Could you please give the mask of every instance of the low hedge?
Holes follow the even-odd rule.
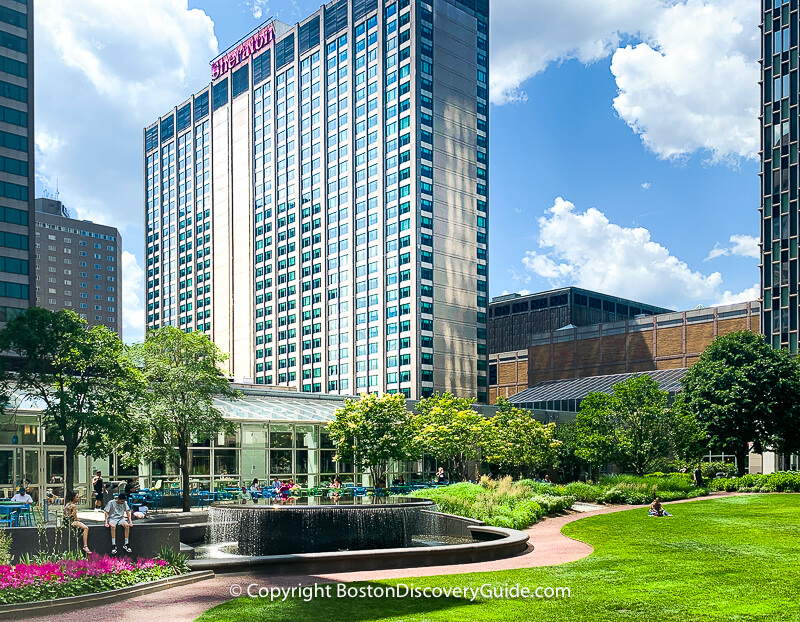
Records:
[[[785,471],[765,475],[759,474],[747,474],[741,477],[721,478],[709,481],[710,488],[715,491],[738,492],[800,492],[800,471]]]

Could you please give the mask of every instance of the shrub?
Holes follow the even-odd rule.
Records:
[[[545,515],[558,512],[570,507],[575,500],[573,496],[566,495],[540,494],[538,485],[530,480],[515,482],[508,477],[498,481],[486,482],[479,484],[462,483],[444,487],[420,490],[411,494],[416,497],[428,498],[436,503],[440,511],[484,521],[487,525],[519,529],[524,529]]]
[[[577,500],[594,503],[598,501],[603,492],[603,488],[581,482],[573,482],[564,486],[564,492],[569,495],[574,496]]]
[[[710,487],[714,490],[730,492],[742,491],[753,492],[800,492],[800,472],[794,471],[779,472],[766,475],[760,474],[749,474],[736,478],[719,478],[710,481]]]

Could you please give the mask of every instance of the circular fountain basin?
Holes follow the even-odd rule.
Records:
[[[236,542],[238,555],[257,556],[399,548],[412,546],[412,535],[420,532],[420,525],[427,517],[423,510],[430,510],[434,504],[430,500],[399,497],[364,497],[343,499],[313,498],[293,498],[258,504],[215,503],[209,508],[208,539],[211,544]]]

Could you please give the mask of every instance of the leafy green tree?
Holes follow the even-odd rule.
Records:
[[[190,446],[196,439],[213,437],[222,432],[233,433],[234,425],[222,418],[222,413],[212,404],[215,397],[238,399],[239,393],[231,385],[219,367],[228,357],[202,332],[185,333],[174,327],[167,326],[148,332],[144,343],[135,346],[135,357],[146,381],[147,392],[142,402],[140,425],[146,442],[140,447],[140,455],[151,460],[160,459],[176,466],[181,473],[183,511],[190,511]]]
[[[482,447],[486,444],[490,425],[487,420],[473,408],[474,399],[458,398],[447,392],[420,400],[415,407],[417,418],[415,424],[417,445],[440,463],[445,463],[450,481],[460,482],[467,476],[468,463],[480,460]]]
[[[357,470],[368,469],[375,487],[385,481],[389,466],[391,461],[408,461],[419,455],[419,451],[414,442],[415,433],[413,415],[405,408],[405,397],[401,394],[385,394],[381,396],[374,394],[363,394],[359,400],[346,400],[344,406],[335,412],[335,419],[327,426],[330,436],[337,448],[336,461],[352,457]]]
[[[486,445],[486,461],[497,465],[502,469],[521,475],[526,471],[551,468],[561,442],[555,439],[555,424],[543,424],[535,419],[530,411],[512,406],[505,397],[500,397],[497,402],[498,410],[495,416],[490,419],[490,430],[489,439]]]
[[[760,453],[765,450],[794,453],[800,450],[800,377],[797,361],[785,350],[772,349],[762,336],[750,331],[743,331],[719,337],[707,348],[683,379],[683,399],[688,412],[694,415],[704,429],[710,446],[736,456],[739,475],[745,474],[750,442],[754,451]]]
[[[78,453],[96,458],[105,457],[121,445],[133,441],[132,412],[142,389],[142,379],[126,352],[125,346],[116,334],[103,326],[89,328],[73,311],[65,310],[55,312],[32,306],[9,322],[0,334],[0,350],[12,354],[6,359],[2,377],[5,393],[16,391],[42,403],[42,425],[49,432],[56,435],[65,446],[65,494],[73,490],[75,457]]]
[[[631,470],[638,474],[647,473],[657,464],[674,452],[673,427],[678,419],[676,413],[668,407],[669,394],[665,391],[661,391],[658,384],[651,376],[642,374],[614,385],[612,394],[592,392],[583,400],[576,420],[579,439],[579,450],[575,453],[595,467],[612,462],[624,470]]]
[[[556,451],[553,466],[559,477],[553,481],[568,482],[578,480],[580,474],[587,469],[587,462],[576,454],[579,440],[577,426],[573,420],[556,425],[553,436],[560,444]]]

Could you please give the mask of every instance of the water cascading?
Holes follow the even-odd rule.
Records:
[[[239,555],[256,556],[352,550],[399,548],[411,546],[413,537],[428,520],[426,511],[434,505],[428,500],[398,500],[390,498],[377,503],[340,504],[336,503],[253,505],[213,505],[209,510],[208,539],[210,543],[237,543]]]

